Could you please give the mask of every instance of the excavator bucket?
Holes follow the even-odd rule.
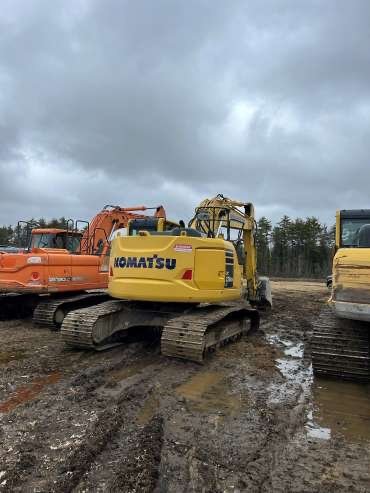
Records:
[[[258,288],[258,295],[259,300],[258,302],[258,306],[262,308],[271,308],[272,306],[272,293],[270,279],[267,277],[259,277]]]

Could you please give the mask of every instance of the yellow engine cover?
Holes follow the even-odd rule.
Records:
[[[174,236],[147,235],[143,236],[129,236],[117,237],[112,241],[110,260],[109,294],[116,298],[135,300],[170,302],[192,302],[196,303],[207,302],[217,302],[240,299],[243,291],[242,274],[233,244],[224,240],[185,236]]]
[[[370,248],[344,248],[338,250],[334,258],[333,265],[333,284],[332,301],[369,304],[370,309]]]

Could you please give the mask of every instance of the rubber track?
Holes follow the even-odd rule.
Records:
[[[102,302],[107,295],[104,293],[85,293],[83,294],[58,298],[47,298],[39,302],[33,313],[33,322],[38,325],[48,327],[52,330],[59,330],[60,327],[56,324],[54,319],[56,311],[65,304],[71,304],[68,308],[71,310],[78,308],[80,303],[86,301],[86,303],[99,303],[99,298],[102,298]],[[75,303],[77,306],[73,306]]]
[[[121,311],[125,302],[118,300],[107,301],[98,305],[73,311],[66,316],[61,327],[61,333],[62,339],[68,346],[77,348],[98,350],[105,349],[117,344],[108,344],[103,342],[110,338],[110,333],[103,334],[102,332],[96,333],[96,326],[99,321]]]
[[[165,326],[162,333],[161,342],[161,351],[163,355],[194,361],[199,363],[203,362],[206,352],[219,346],[243,334],[243,321],[247,319],[251,320],[250,330],[258,328],[259,322],[259,315],[257,310],[243,308],[239,305],[233,305],[231,306],[211,306],[195,308],[192,313],[188,313],[182,316],[171,319]],[[227,320],[225,320],[225,326],[220,330],[219,323],[231,315],[240,322],[239,328],[235,328],[230,331],[227,330]]]
[[[326,306],[322,311],[313,326],[314,329],[311,344],[313,370],[316,375],[365,382],[370,380],[370,324],[365,323],[352,320],[346,320],[338,318],[330,307]]]

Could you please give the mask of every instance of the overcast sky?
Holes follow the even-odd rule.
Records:
[[[317,215],[323,222],[333,223],[336,208],[370,207],[370,0],[271,1],[163,0],[1,0],[0,19],[0,224],[11,223],[23,218],[62,216],[88,219],[106,203],[126,206],[163,204],[173,219],[189,218],[195,205],[204,198],[221,193],[237,199],[254,202],[258,216],[266,215],[276,222],[284,213],[294,217]]]

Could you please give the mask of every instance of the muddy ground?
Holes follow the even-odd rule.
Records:
[[[0,491],[65,492],[113,491],[148,492],[327,492],[370,492],[370,387],[313,379],[310,364],[309,340],[312,321],[328,294],[323,282],[273,282],[274,306],[272,313],[264,316],[259,332],[230,345],[208,359],[204,366],[162,357],[156,341],[138,341],[101,353],[65,350],[57,333],[32,327],[31,321],[17,320],[0,322],[2,347],[0,353]]]

